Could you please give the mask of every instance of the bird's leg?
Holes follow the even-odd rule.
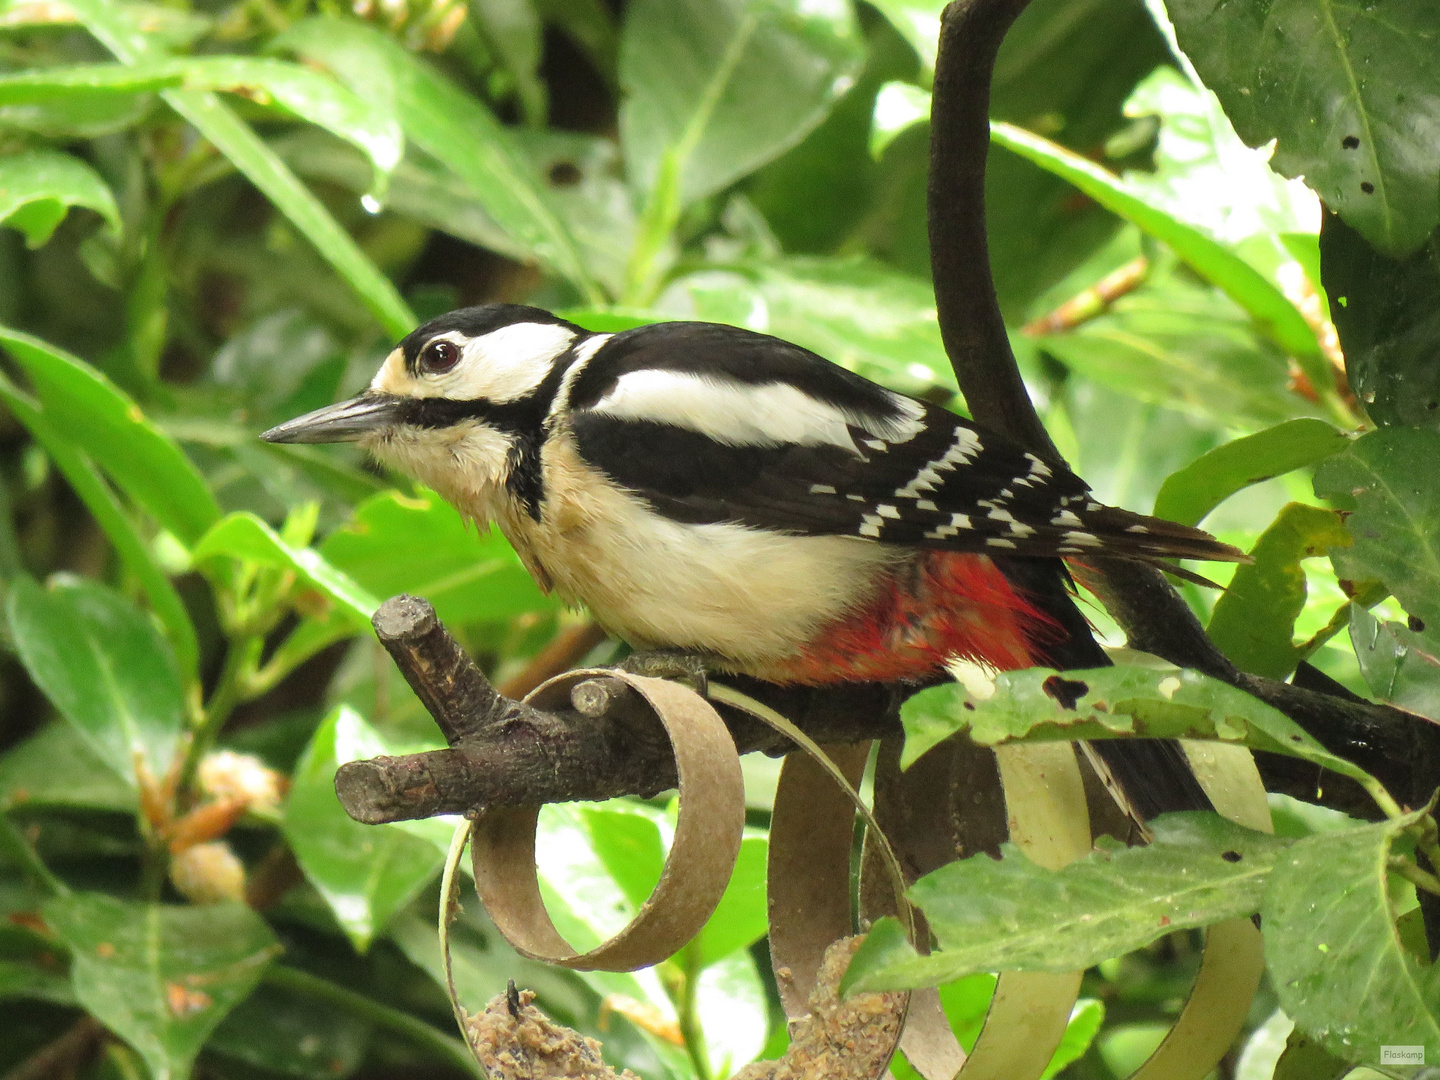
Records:
[[[708,691],[708,675],[714,659],[704,654],[679,650],[659,649],[635,652],[621,660],[616,666],[630,674],[676,681],[689,686],[702,696],[706,696]]]

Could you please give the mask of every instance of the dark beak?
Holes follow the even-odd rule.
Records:
[[[274,427],[259,436],[262,440],[273,443],[324,443],[352,441],[397,422],[402,399],[390,395],[366,393],[346,401],[311,412]]]

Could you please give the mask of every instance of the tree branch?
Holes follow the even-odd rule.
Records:
[[[565,707],[545,710],[498,693],[441,624],[426,601],[401,596],[385,602],[374,618],[377,634],[450,740],[450,749],[346,763],[337,773],[335,790],[350,816],[374,824],[452,813],[470,813],[486,807],[601,800],[621,795],[651,796],[676,785],[675,765],[664,729],[645,704],[622,682],[601,676],[576,684]],[[1272,704],[1280,703],[1331,751],[1356,762],[1396,792],[1412,791],[1417,757],[1415,734],[1435,726],[1389,707],[1342,700],[1273,680],[1243,675],[1239,685]],[[831,745],[899,735],[898,707],[906,688],[876,684],[849,685],[839,691],[780,687],[739,678],[727,680],[789,717],[817,742]],[[1266,787],[1371,818],[1376,809],[1358,786],[1291,757],[1259,755]],[[740,751],[780,755],[792,746],[765,725],[720,707]]]

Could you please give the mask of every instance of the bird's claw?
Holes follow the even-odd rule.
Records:
[[[688,686],[703,697],[708,696],[708,671],[706,658],[695,653],[673,650],[654,650],[633,653],[619,662],[616,666],[627,673],[679,682]]]

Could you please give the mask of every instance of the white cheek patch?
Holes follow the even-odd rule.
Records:
[[[437,387],[438,395],[455,400],[482,399],[499,403],[514,401],[533,393],[550,373],[556,360],[570,345],[576,335],[574,329],[554,324],[518,323],[497,330],[468,342],[459,341],[463,348],[461,360],[448,374],[423,380]]]
[[[652,369],[627,373],[619,378],[614,388],[591,408],[594,412],[622,419],[657,422],[695,431],[725,445],[746,446],[811,445],[830,444],[858,454],[849,426],[875,429],[878,421],[816,399],[785,383],[750,384],[674,371]]]

